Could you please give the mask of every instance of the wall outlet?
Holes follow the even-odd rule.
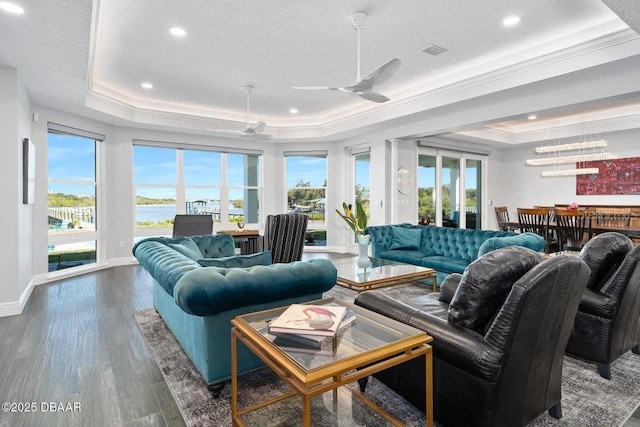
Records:
[[[125,241],[120,241],[119,243],[119,247],[122,248],[126,247],[125,246]]]

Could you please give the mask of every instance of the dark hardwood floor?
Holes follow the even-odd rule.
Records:
[[[152,307],[151,278],[145,270],[137,265],[112,268],[41,286],[35,288],[22,315],[0,319],[0,401],[20,404],[21,413],[0,412],[0,426],[181,426],[185,425],[160,371],[148,351],[132,315],[134,311]],[[79,411],[51,412],[51,408],[61,404],[79,405]],[[24,412],[24,403],[35,403],[35,413]]]
[[[0,318],[0,402],[15,402],[17,410],[34,403],[36,411],[15,413],[0,411],[0,427],[37,426],[49,427],[94,426],[98,427],[137,426],[185,426],[184,422],[158,367],[149,353],[132,315],[134,311],[152,307],[151,277],[142,267],[135,265],[112,268],[36,287],[22,315]],[[80,411],[51,412],[51,408],[60,406],[79,404]],[[640,425],[640,408],[625,425],[629,427]],[[321,254],[305,254],[305,259],[328,256]]]

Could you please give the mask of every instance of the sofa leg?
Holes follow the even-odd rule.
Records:
[[[366,386],[368,382],[369,377],[368,376],[357,380],[359,385],[359,388],[361,393],[365,393]]]
[[[558,419],[562,418],[562,414],[561,403],[560,401],[555,404],[555,405],[550,408],[549,408],[548,412],[551,417]]]
[[[214,398],[219,398],[220,394],[220,393],[223,389],[226,383],[222,382],[218,382],[220,383],[208,383],[207,388]]]
[[[609,380],[611,379],[610,366],[611,365],[607,364],[597,363],[597,369],[600,376],[604,378]]]
[[[636,354],[640,355],[640,344],[636,345],[636,346],[632,348],[632,352]]]

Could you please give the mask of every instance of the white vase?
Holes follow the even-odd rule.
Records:
[[[371,267],[371,262],[368,253],[369,248],[370,236],[368,235],[363,235],[361,236],[357,236],[358,248],[358,256],[356,261],[357,267],[365,269]]]

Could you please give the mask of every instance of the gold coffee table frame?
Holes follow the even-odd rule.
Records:
[[[345,258],[332,261],[338,270],[337,284],[341,286],[355,291],[359,293],[365,291],[412,283],[422,280],[432,279],[433,283],[433,292],[437,291],[437,281],[436,272],[434,269],[388,260],[376,258],[370,258],[372,266],[365,269],[357,267],[356,260],[356,256],[352,258]]]
[[[311,398],[332,390],[335,403],[337,396],[337,388],[386,369],[416,358],[425,355],[426,412],[426,426],[433,427],[432,386],[432,349],[429,344],[433,339],[425,333],[416,329],[416,333],[385,345],[358,353],[350,357],[334,361],[310,370],[305,369],[284,351],[274,344],[244,319],[251,314],[236,317],[232,320],[231,353],[231,373],[232,423],[233,427],[246,425],[242,419],[243,415],[299,394],[302,399],[302,425],[306,427],[311,426]],[[293,389],[289,392],[242,409],[238,409],[237,348],[238,340],[243,343]],[[335,301],[354,310],[357,314],[380,321],[382,326],[390,328],[395,324],[403,328],[414,328],[343,301]],[[367,406],[383,417],[394,426],[403,426],[401,422],[386,413],[368,398],[358,391],[347,388]],[[268,310],[259,313],[274,312],[274,318],[287,307]],[[309,304],[316,304],[324,301],[314,301]]]

